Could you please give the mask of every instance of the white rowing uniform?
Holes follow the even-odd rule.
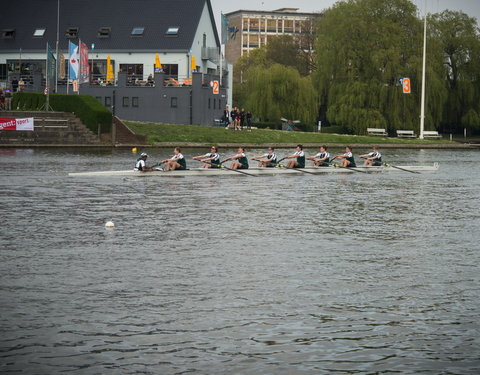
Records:
[[[217,153],[208,153],[203,156],[205,158],[213,158],[213,159],[209,161],[213,163],[219,161],[220,157],[221,156]]]
[[[135,171],[141,171],[145,168],[146,164],[145,161],[146,160],[141,159],[137,160],[137,161],[135,165],[134,170]]]
[[[267,158],[269,162],[276,163],[278,158],[277,159],[277,155],[274,153],[268,154],[270,153],[266,153],[262,156]]]
[[[331,159],[330,158],[330,153],[328,152],[323,152],[325,153],[320,152],[315,155],[315,158],[321,159],[326,158],[325,160]]]

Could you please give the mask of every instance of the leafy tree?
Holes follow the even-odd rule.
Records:
[[[351,132],[359,134],[365,133],[367,127],[383,127],[392,132],[396,129],[418,129],[418,118],[420,101],[422,48],[423,44],[422,22],[416,17],[416,8],[409,0],[350,0],[343,2],[339,2],[329,9],[319,21],[316,48],[318,58],[315,82],[320,96],[321,108],[321,118],[345,127]],[[433,43],[429,48],[430,57],[427,72],[428,79],[426,128],[434,128],[434,124],[441,120],[443,104],[446,98],[446,91],[441,81],[442,71],[438,49]],[[412,94],[403,94],[398,82],[400,77],[410,77],[412,84]]]
[[[255,115],[265,120],[278,121],[282,116],[291,119],[298,119],[305,123],[314,123],[317,112],[317,107],[316,94],[310,78],[301,76],[295,68],[284,66],[279,64],[275,64],[269,67],[255,66],[247,70],[245,83],[246,88],[249,93],[245,107],[250,109]]]
[[[478,129],[478,121],[480,110],[480,38],[476,20],[463,13],[447,10],[434,16],[431,24],[432,34],[437,40],[442,50],[444,65],[444,76],[448,92],[448,100],[444,110],[444,119],[443,126],[445,130],[459,131],[464,127],[472,129]]]

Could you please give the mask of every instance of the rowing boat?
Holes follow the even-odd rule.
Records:
[[[353,168],[329,167],[308,167],[301,169],[273,168],[252,168],[245,170],[240,170],[246,174],[258,176],[269,175],[298,174],[305,174],[302,172],[308,172],[308,174],[322,174],[353,173],[358,172],[369,173],[400,172],[403,170],[411,172],[421,172],[436,171],[440,168],[437,162],[432,165],[418,165],[378,166],[361,166]],[[194,168],[185,170],[143,172],[131,170],[80,172],[69,173],[68,175],[74,177],[113,177],[117,176],[128,177],[168,177],[191,176],[223,176],[242,175],[237,171],[224,168]]]

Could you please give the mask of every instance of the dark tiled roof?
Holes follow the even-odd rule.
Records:
[[[60,0],[59,48],[65,50],[69,43],[65,35],[68,28],[79,27],[78,36],[89,46],[95,42],[95,51],[188,51],[191,47],[205,3],[207,3],[218,46],[219,42],[215,26],[210,0]],[[57,37],[57,0],[11,0],[2,2],[0,17],[0,30],[15,29],[15,37],[11,39],[0,39],[0,51],[17,50],[21,48],[25,51],[45,49],[47,41],[54,48]],[[110,27],[111,31],[109,38],[100,38],[96,35],[101,27]],[[131,32],[134,27],[145,27],[144,34],[140,37],[132,37]],[[47,27],[44,37],[33,37],[34,29]],[[178,36],[167,36],[166,32],[169,27],[179,27]]]

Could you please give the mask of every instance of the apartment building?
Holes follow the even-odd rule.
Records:
[[[229,30],[228,41],[225,47],[225,53],[227,62],[233,64],[242,56],[257,48],[267,44],[270,38],[281,35],[292,35],[302,46],[305,50],[313,49],[312,39],[307,36],[313,33],[315,20],[321,13],[312,13],[298,12],[298,8],[282,8],[271,11],[249,10],[239,10],[225,14],[229,22]]]

